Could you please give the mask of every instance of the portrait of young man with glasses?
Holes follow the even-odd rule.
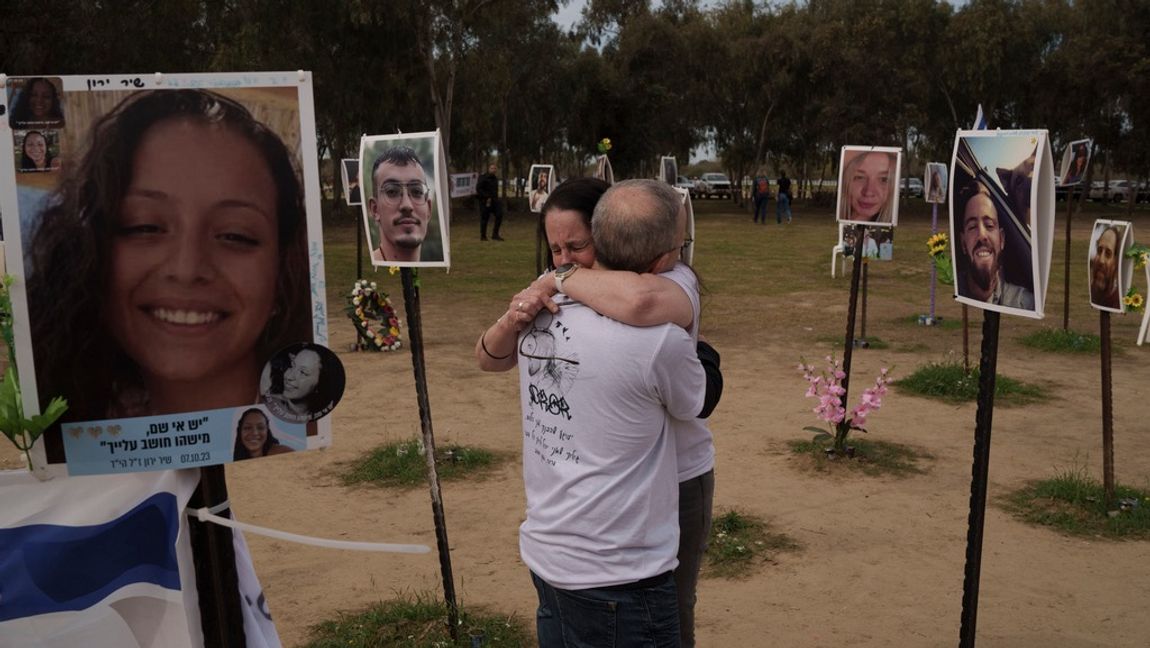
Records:
[[[377,243],[370,252],[373,265],[409,265],[414,263],[442,261],[442,246],[435,244],[429,254],[425,242],[429,243],[432,217],[435,212],[433,182],[429,177],[415,149],[406,145],[396,145],[386,149],[373,160],[371,168],[372,185],[367,204],[367,218],[376,224],[377,234],[371,238]]]

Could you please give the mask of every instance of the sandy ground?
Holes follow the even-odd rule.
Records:
[[[975,405],[955,406],[895,393],[871,420],[874,437],[914,445],[933,455],[925,474],[904,479],[815,475],[802,469],[784,447],[787,440],[805,437],[801,426],[813,424],[795,363],[800,354],[822,355],[827,348],[801,343],[802,326],[730,330],[718,325],[711,338],[723,352],[726,393],[712,420],[717,446],[716,508],[751,512],[800,543],[802,550],[756,566],[745,580],[703,579],[697,612],[700,646],[954,646],[959,636]],[[1146,543],[1075,539],[1020,523],[992,504],[987,513],[978,622],[979,646],[1016,648],[1149,646],[1150,548]],[[340,464],[381,443],[413,436],[419,431],[409,353],[344,353],[351,389],[336,415],[336,446],[324,452],[301,453],[228,467],[232,500],[241,519],[292,531],[351,539],[435,544],[427,489],[404,491],[340,487],[335,475]],[[996,409],[989,486],[992,501],[1025,483],[1080,464],[1097,476],[1102,470],[1097,356],[1072,357],[1028,351],[1010,341],[1014,319],[1004,317],[1000,373],[1049,385],[1056,398],[1040,406]],[[442,591],[436,555],[412,556],[332,552],[250,537],[249,541],[285,645],[301,645],[311,624],[405,591]],[[424,296],[430,405],[437,439],[519,453],[517,379],[514,373],[490,375],[476,371],[471,351],[476,334],[503,306],[474,312]],[[482,604],[532,620],[535,595],[517,552],[517,528],[525,508],[517,459],[485,480],[445,483],[443,490],[456,586],[463,604]],[[1139,407],[1150,381],[1142,350],[1131,346],[1115,367],[1116,470],[1122,484],[1150,486],[1150,429]],[[936,354],[924,354],[915,339],[945,335],[948,350],[961,350],[959,332],[896,324],[872,315],[871,332],[887,339],[905,337],[909,344],[855,354],[855,385],[864,385],[882,364],[906,373]],[[351,339],[346,327],[334,326],[332,347],[341,348]],[[872,296],[871,313],[884,313],[885,303]],[[955,304],[940,305],[946,317],[959,317]],[[977,326],[971,342],[977,355]]]
[[[901,479],[809,473],[788,454],[785,441],[807,437],[801,427],[815,423],[795,365],[801,354],[812,360],[832,349],[818,323],[837,332],[845,321],[845,281],[840,279],[836,293],[748,299],[737,308],[760,316],[705,320],[706,333],[722,353],[727,392],[711,421],[717,446],[716,507],[753,513],[801,544],[801,550],[757,565],[741,580],[703,579],[697,611],[700,646],[954,647],[959,635],[975,409],[894,393],[870,422],[873,437],[915,446],[933,455],[924,474]],[[297,533],[352,540],[436,544],[427,488],[403,491],[339,485],[340,466],[381,443],[413,437],[420,432],[409,351],[386,354],[342,352],[350,388],[334,416],[335,444],[324,451],[291,454],[228,466],[229,487],[237,518]],[[1010,648],[1150,647],[1150,544],[1072,538],[1016,521],[992,504],[987,511],[978,622],[978,646]],[[1056,397],[1046,404],[995,411],[989,487],[992,501],[1029,481],[1080,465],[1097,477],[1102,472],[1098,357],[1039,353],[1017,345],[1021,322],[1004,316],[999,373],[1044,383]],[[249,535],[248,542],[285,646],[302,646],[313,624],[405,592],[442,592],[437,555],[370,554],[316,549]],[[476,369],[471,349],[479,332],[502,311],[503,302],[474,307],[469,300],[448,301],[425,290],[423,306],[431,412],[436,439],[519,454],[517,375],[485,374]],[[518,554],[517,531],[525,502],[517,458],[484,479],[444,483],[443,490],[455,583],[461,601],[533,620],[534,592]],[[960,333],[905,324],[906,317],[923,309],[921,296],[884,295],[883,272],[872,274],[870,333],[895,342],[890,349],[855,353],[855,393],[885,364],[903,376],[921,363],[961,351]],[[1134,323],[1129,316],[1115,331],[1127,341],[1115,367],[1116,470],[1121,483],[1150,488],[1150,426],[1141,407],[1149,393],[1148,347],[1132,347]],[[331,348],[343,350],[352,341],[350,325],[333,319]],[[1056,326],[1060,292],[1054,282],[1047,325]],[[941,297],[940,314],[958,319],[959,308]],[[382,276],[400,309],[399,279]],[[1076,329],[1095,330],[1092,320],[1076,314]],[[974,327],[971,344],[977,359],[978,330]]]

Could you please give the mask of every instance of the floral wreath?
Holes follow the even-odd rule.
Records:
[[[354,324],[357,334],[357,348],[361,350],[380,351],[393,351],[401,347],[399,324],[395,311],[386,293],[378,290],[376,283],[361,279],[356,281],[348,297],[348,304],[345,311]]]

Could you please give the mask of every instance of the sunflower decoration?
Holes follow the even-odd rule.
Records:
[[[357,334],[357,348],[361,350],[380,351],[393,351],[401,347],[399,324],[395,311],[386,293],[379,290],[376,283],[361,279],[356,281],[348,297],[348,304],[345,311],[354,324]]]
[[[611,150],[612,146],[611,140],[605,137],[597,143],[597,149],[600,154],[607,154]]]
[[[1145,304],[1145,299],[1140,293],[1136,292],[1135,288],[1132,286],[1123,298],[1123,302],[1128,309],[1137,312],[1141,312]]]
[[[953,284],[953,273],[949,251],[949,238],[947,233],[943,232],[939,232],[931,236],[926,242],[929,254],[936,267],[938,280],[941,284],[948,285]]]

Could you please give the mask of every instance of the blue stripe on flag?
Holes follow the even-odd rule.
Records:
[[[54,524],[40,524],[0,529],[0,622],[35,615],[88,608],[124,586],[135,583],[148,583],[179,591],[180,584],[175,545],[179,527],[176,496],[163,492],[152,495],[123,516],[102,524],[87,526],[69,526]]]

